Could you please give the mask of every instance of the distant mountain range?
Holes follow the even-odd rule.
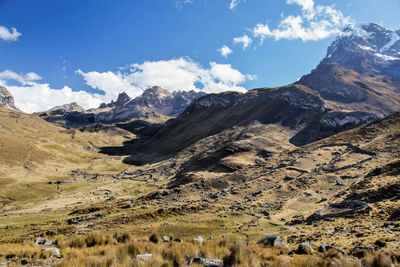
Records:
[[[96,123],[103,123],[108,124],[112,123],[128,121],[135,118],[145,117],[152,114],[158,114],[171,117],[177,116],[195,99],[206,94],[202,92],[188,91],[189,92],[180,91],[176,91],[172,93],[158,86],[153,87],[145,90],[141,96],[132,99],[124,92],[119,94],[117,100],[107,104],[105,103],[101,104],[99,108],[86,111],[75,103],[65,105],[57,107],[45,112],[38,113],[39,116],[50,122],[59,123],[71,127],[79,127]]]

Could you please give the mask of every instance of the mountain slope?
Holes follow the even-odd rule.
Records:
[[[258,122],[264,125],[275,124],[281,125],[292,131],[289,141],[296,145],[304,145],[340,132],[351,129],[375,120],[400,109],[400,81],[396,78],[400,71],[396,66],[398,59],[383,60],[379,53],[388,57],[394,57],[398,52],[398,41],[395,37],[396,32],[385,29],[375,24],[370,24],[346,29],[332,44],[328,49],[327,55],[312,73],[303,77],[293,85],[269,89],[260,89],[250,90],[247,94],[231,93],[213,94],[196,99],[177,119],[171,121],[151,138],[146,140],[137,147],[133,147],[132,150],[148,151],[171,155],[189,146],[199,140],[219,133],[232,127],[249,125],[254,122]],[[374,51],[361,48],[368,44]],[[391,68],[391,72],[387,72],[387,68]]]
[[[17,107],[15,106],[14,99],[13,97],[5,87],[1,86],[0,87],[0,108],[4,108],[16,111],[19,111]]]
[[[120,129],[110,129],[105,133],[83,133],[74,129],[66,129],[49,123],[34,115],[25,114],[9,110],[1,109],[0,116],[0,176],[5,179],[13,179],[16,183],[31,182],[57,176],[62,176],[74,169],[80,166],[90,166],[90,160],[95,157],[102,157],[97,152],[99,147],[121,144],[134,136],[127,131]]]
[[[326,56],[311,74],[303,76],[297,83],[307,86],[312,89],[319,92],[324,99],[333,102],[338,109],[346,109],[359,110],[373,113],[379,116],[387,115],[395,111],[400,109],[400,101],[399,97],[400,89],[400,42],[397,38],[397,33],[391,30],[388,30],[376,24],[370,23],[344,29],[344,31],[329,47]]]

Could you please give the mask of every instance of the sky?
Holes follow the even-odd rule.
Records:
[[[97,107],[103,102],[109,102],[124,91],[132,97],[138,96],[147,88],[158,85],[168,90],[202,90],[208,93],[214,93],[231,90],[244,92],[252,88],[280,86],[295,82],[298,78],[314,69],[325,55],[327,48],[345,26],[359,23],[374,22],[392,29],[400,30],[400,0],[184,0],[36,0],[0,0],[0,85],[6,86],[14,96],[18,108],[27,113],[46,110],[58,105],[75,102],[87,109]]]

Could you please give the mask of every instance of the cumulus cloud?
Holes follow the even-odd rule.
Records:
[[[244,36],[234,38],[233,41],[234,43],[238,44],[242,44],[243,50],[244,50],[252,43],[252,39],[246,34],[242,35]]]
[[[219,49],[218,50],[223,57],[227,58],[229,54],[233,53],[233,52],[228,46],[224,45]]]
[[[234,68],[229,64],[219,64],[215,62],[210,62],[208,68],[204,68],[199,64],[193,61],[189,58],[180,58],[176,59],[155,61],[147,61],[141,64],[132,64],[128,67],[116,72],[111,71],[101,72],[94,71],[86,72],[77,69],[76,73],[82,77],[88,86],[103,92],[100,94],[83,91],[73,91],[70,87],[66,86],[60,89],[54,89],[49,84],[41,82],[42,78],[37,74],[33,72],[27,73],[17,73],[10,70],[6,70],[0,73],[0,85],[6,86],[11,93],[15,97],[16,106],[23,111],[29,113],[47,110],[53,107],[73,102],[76,102],[86,109],[94,108],[98,107],[101,103],[110,101],[117,98],[118,94],[124,91],[132,97],[140,96],[146,88],[158,85],[172,92],[178,90],[186,91],[193,90],[201,90],[207,93],[216,93],[224,91],[247,91],[239,85],[248,80],[252,80],[254,76],[242,73]]]
[[[11,30],[11,31],[7,28],[3,26],[0,26],[0,39],[4,40],[5,41],[17,41],[18,39],[22,34],[19,32],[18,32],[16,28],[12,27]]]
[[[86,73],[82,71],[76,72],[81,75],[88,85],[94,88],[104,91],[107,99],[115,99],[116,95],[123,90],[127,92],[129,96],[135,96],[139,95],[146,89],[155,85],[158,85],[172,92],[179,90],[185,91],[194,90],[201,90],[208,93],[214,92],[231,91],[246,91],[240,85],[250,78],[250,77],[233,68],[230,64],[220,64],[213,62],[209,62],[210,68],[204,68],[189,58],[177,58],[177,59],[154,61],[147,61],[141,64],[136,63],[131,65],[122,71],[116,72],[99,72],[93,71]],[[118,86],[113,86],[113,84],[118,84]]]
[[[271,30],[267,24],[257,24],[252,30],[254,37],[258,37],[263,42],[265,38],[272,38],[276,40],[287,39],[291,40],[298,39],[305,41],[315,41],[327,38],[340,33],[343,27],[352,23],[351,19],[349,17],[345,17],[341,11],[336,9],[332,6],[316,5],[313,0],[287,0],[286,4],[295,4],[301,6],[301,14],[294,16],[295,15],[284,16],[276,29]]]
[[[118,98],[118,94],[124,91],[132,97],[136,97],[142,93],[142,90],[136,87],[131,85],[131,84],[122,73],[118,72],[116,73],[109,71],[100,73],[96,71],[91,71],[86,73],[81,70],[77,70],[76,73],[82,76],[85,81],[87,85],[95,89],[98,89],[104,92],[105,94],[104,98],[108,101]]]
[[[16,106],[21,110],[27,113],[42,111],[47,110],[55,106],[62,105],[67,103],[76,102],[86,109],[97,107],[103,102],[104,98],[103,96],[95,94],[90,94],[84,91],[72,91],[72,89],[66,86],[61,89],[52,89],[49,84],[39,82],[42,78],[37,74],[32,72],[24,74],[19,74],[9,70],[0,72],[0,85],[6,86],[15,99]],[[9,85],[10,82],[16,82],[18,85]]]

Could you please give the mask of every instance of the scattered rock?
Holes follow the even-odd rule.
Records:
[[[262,194],[263,191],[261,190],[257,191],[252,193],[253,198],[254,197],[259,195]]]
[[[295,178],[290,176],[285,176],[285,179],[284,177],[283,181],[288,182],[294,180],[295,180]]]
[[[78,223],[87,221],[100,219],[104,217],[103,215],[99,214],[95,214],[91,215],[81,216],[73,218],[67,220],[67,224],[69,225],[74,224],[78,224]]]
[[[350,254],[354,255],[355,256],[359,256],[360,252],[364,251],[373,252],[375,251],[373,246],[369,245],[367,246],[358,246],[351,249]],[[362,254],[364,254],[363,252]]]
[[[257,243],[269,247],[281,248],[285,248],[287,249],[288,247],[285,241],[279,236],[270,236],[262,239]]]
[[[37,239],[36,237],[35,244],[40,245],[44,245],[46,241],[43,237],[38,237]]]
[[[179,243],[183,243],[183,240],[180,238],[176,238],[172,241]]]
[[[317,249],[317,246],[311,243],[307,242],[303,242],[301,243],[300,243],[296,252],[298,254],[304,254],[311,255],[313,254],[315,250],[313,249]]]
[[[138,254],[136,257],[137,260],[146,261],[147,261],[151,260],[152,256],[152,254]]]
[[[43,248],[42,252],[43,251],[48,251],[52,252],[53,256],[57,257],[61,257],[60,250],[59,248],[53,247],[49,247],[47,248]]]
[[[149,241],[155,243],[155,244],[159,242],[159,238],[157,234],[156,235],[155,233],[151,235],[149,239]]]
[[[49,211],[50,211],[56,208],[54,207],[47,207],[41,210],[44,212]]]
[[[162,242],[171,242],[171,237],[165,235],[161,237]]]
[[[352,216],[360,214],[367,214],[372,210],[368,203],[358,200],[344,200],[343,202],[335,203],[330,204],[319,210],[307,218],[307,222],[310,224],[316,221],[336,218],[341,217],[345,217]]]
[[[346,252],[340,249],[333,246],[328,245],[324,243],[325,244],[320,245],[320,247],[318,249],[319,252],[326,252],[330,250],[334,250],[340,253],[344,256],[348,255],[347,254]]]
[[[190,265],[193,264],[201,264],[205,266],[206,267],[223,267],[224,265],[224,264],[223,260],[215,259],[196,258],[195,258],[191,258],[188,264]]]

